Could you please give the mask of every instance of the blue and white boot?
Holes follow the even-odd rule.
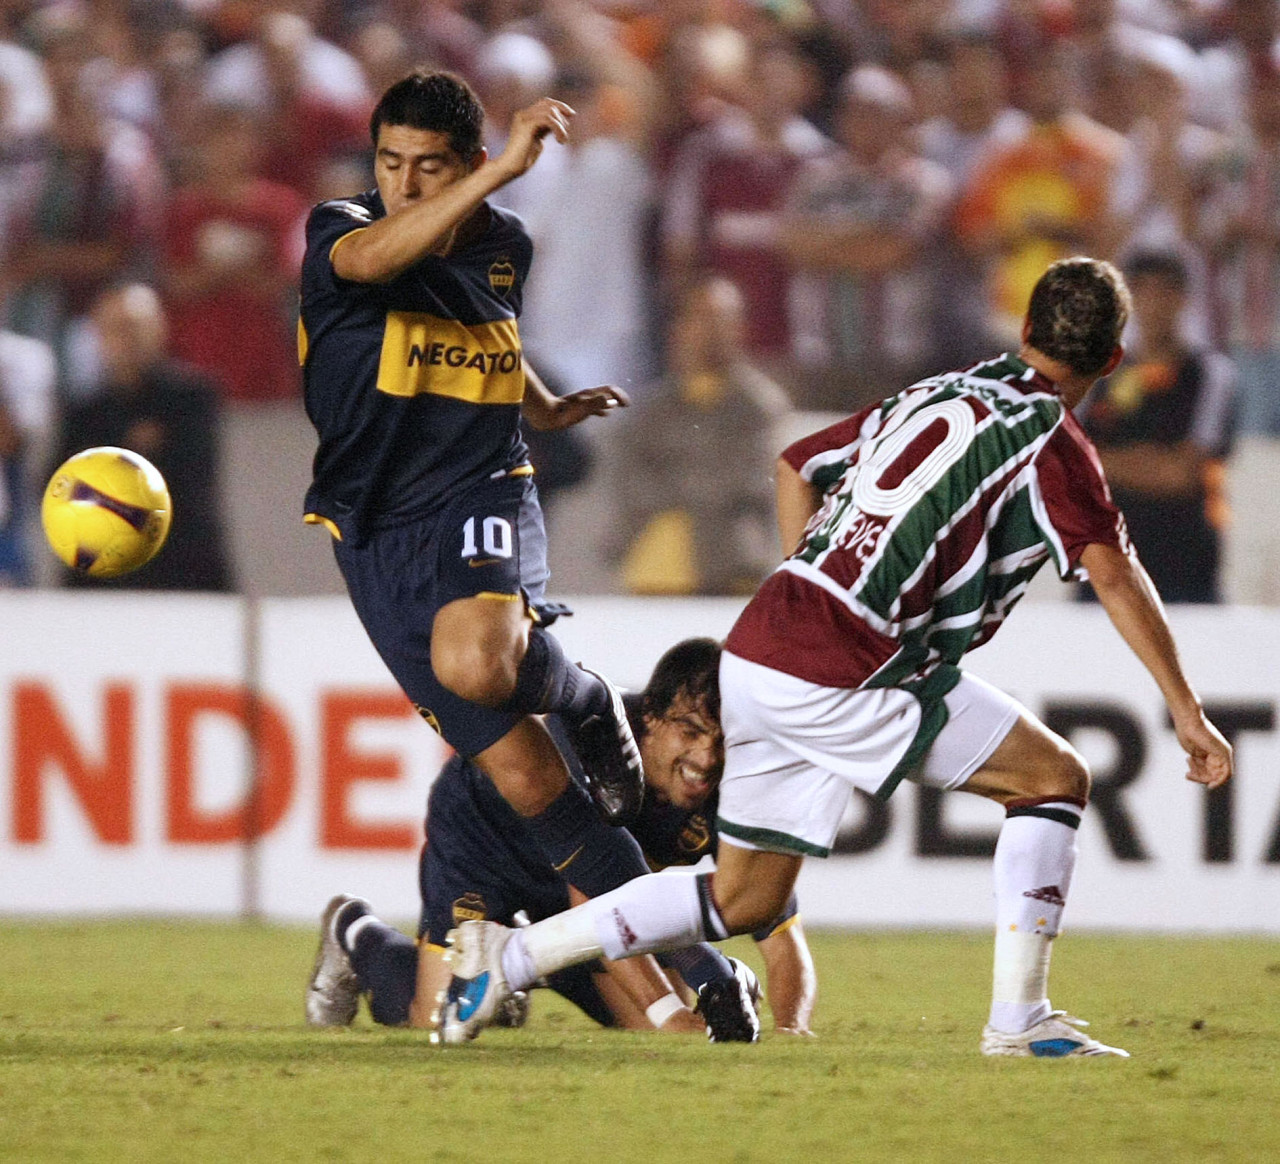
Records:
[[[981,1053],[988,1056],[1009,1056],[1057,1058],[1076,1056],[1107,1056],[1129,1058],[1128,1051],[1103,1044],[1084,1034],[1082,1029],[1089,1024],[1062,1011],[1053,1011],[1048,1017],[1023,1032],[1014,1034],[998,1031],[989,1025],[984,1029],[981,1045]]]
[[[449,1045],[461,1044],[472,1040],[498,1017],[501,1007],[512,995],[502,968],[502,953],[513,931],[495,922],[469,919],[446,936],[447,949],[444,957],[454,973],[449,985],[441,994],[435,1014],[432,1040]]]

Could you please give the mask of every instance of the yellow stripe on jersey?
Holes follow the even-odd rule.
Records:
[[[336,540],[341,541],[342,537],[340,530],[332,520],[316,513],[308,513],[304,515],[303,521],[307,524],[317,524],[323,526]]]
[[[345,242],[356,234],[368,229],[368,227],[360,227],[352,230],[338,238],[332,245],[329,252],[329,261],[332,266],[335,251]]]
[[[523,399],[525,383],[520,338],[515,320],[501,320],[468,326],[459,322],[425,313],[391,311],[387,313],[376,385],[379,391],[395,396],[410,397],[426,393],[487,405],[519,404]]]
[[[300,366],[305,366],[307,356],[309,348],[309,338],[304,323],[300,317],[297,326],[297,347],[298,361]]]

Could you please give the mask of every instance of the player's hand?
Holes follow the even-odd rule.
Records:
[[[506,173],[508,181],[520,176],[533,166],[541,154],[546,136],[552,135],[561,143],[568,142],[569,122],[577,114],[569,105],[550,98],[543,98],[534,104],[517,112],[513,116],[507,143],[494,163]]]
[[[1233,770],[1233,748],[1199,708],[1175,719],[1175,731],[1179,742],[1188,757],[1187,779],[1213,789],[1223,786],[1231,777]]]
[[[593,416],[602,416],[620,407],[627,407],[630,403],[629,396],[621,389],[611,385],[582,390],[557,398],[540,415],[534,415],[526,408],[526,414],[534,428],[544,431],[561,430],[575,425]]]

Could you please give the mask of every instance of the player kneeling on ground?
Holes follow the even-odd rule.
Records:
[[[421,915],[419,944],[377,919],[366,901],[344,895],[331,900],[322,920],[320,948],[307,996],[307,1021],[321,1026],[348,1024],[356,1015],[360,993],[366,995],[375,1022],[429,1027],[437,996],[450,981],[442,944],[446,933],[465,918],[486,918],[512,925],[518,913],[539,921],[586,899],[573,887],[581,854],[553,869],[525,825],[476,766],[455,756],[445,765],[431,790],[420,868]],[[718,644],[707,638],[678,643],[661,658],[643,694],[624,699],[648,774],[644,803],[631,828],[650,867],[694,864],[717,851],[716,806],[723,765],[723,739],[719,725]],[[714,1041],[754,1041],[758,1031],[755,977],[746,966],[701,943],[660,956],[664,968],[675,971],[697,1013],[691,1015],[654,958],[596,961],[548,975],[546,983],[603,1025],[632,1029],[705,1030]],[[754,933],[765,965],[769,1001],[776,1029],[807,1034],[816,988],[813,966],[792,895],[777,915]],[[547,722],[578,780],[582,775],[556,716]],[[506,1024],[523,1015],[528,1001],[519,997],[498,1016]]]

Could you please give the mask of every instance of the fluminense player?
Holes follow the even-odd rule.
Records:
[[[307,1022],[317,1026],[344,1025],[354,1020],[362,994],[375,1022],[427,1028],[439,994],[451,977],[443,956],[445,934],[464,918],[486,918],[510,924],[519,912],[536,921],[570,907],[573,858],[557,871],[550,866],[526,826],[473,764],[456,756],[446,763],[431,788],[419,876],[422,906],[417,943],[375,917],[368,902],[346,894],[332,899],[321,920],[321,939],[306,1001]],[[684,639],[663,654],[642,694],[624,697],[647,775],[644,802],[630,828],[652,868],[693,865],[716,852],[715,807],[723,765],[723,739],[719,722],[718,667],[722,650],[713,638]],[[749,970],[704,943],[662,957],[667,969],[677,972],[696,998],[696,1020],[651,957],[576,966],[548,976],[547,984],[601,1024],[634,1029],[705,1030],[713,1041],[754,1041],[759,1031],[752,994],[759,988]],[[816,992],[816,975],[793,896],[779,916],[754,935],[765,965],[767,994],[776,1030],[806,1035]],[[553,716],[547,721],[578,776],[571,748]]]
[[[1215,789],[1232,776],[1232,749],[1206,717],[1184,673],[1158,596],[1131,547],[1096,454],[1070,411],[1119,361],[1130,296],[1118,271],[1108,263],[1079,257],[1052,264],[1033,289],[1019,352],[924,381],[786,449],[778,465],[780,531],[797,548],[746,607],[726,641],[720,676],[726,763],[719,804],[720,853],[716,873],[643,878],[519,932],[487,922],[464,922],[454,935],[453,978],[442,1002],[439,1027],[445,1043],[473,1038],[508,992],[583,958],[644,953],[749,931],[776,913],[792,890],[803,857],[828,855],[853,787],[887,798],[902,779],[989,797],[1007,810],[994,858],[996,925],[993,999],[980,1047],[987,1056],[1125,1056],[1082,1032],[1083,1022],[1051,1008],[1046,980],[1076,859],[1076,836],[1091,782],[1084,760],[1016,701],[957,667],[964,653],[990,639],[1046,560],[1066,579],[1086,572],[1109,617],[1160,688],[1188,762],[1187,779]]]
[[[575,885],[591,897],[645,868],[632,838],[597,819],[538,715],[561,714],[603,814],[616,821],[635,809],[642,791],[640,760],[618,693],[606,680],[568,660],[547,627],[561,609],[545,601],[547,539],[519,422],[522,412],[535,428],[562,429],[626,403],[624,393],[607,386],[557,398],[525,364],[517,323],[532,256],[531,240],[517,216],[489,204],[488,196],[535,165],[548,135],[566,141],[573,110],[546,98],[515,114],[505,149],[491,160],[481,143],[484,111],[467,84],[449,74],[417,72],[387,88],[370,118],[376,189],[315,206],[307,223],[299,334],[307,412],[319,436],[305,518],[328,529],[354,607],[378,652],[419,712],[457,752],[472,759],[529,827],[553,864],[582,848]]]

